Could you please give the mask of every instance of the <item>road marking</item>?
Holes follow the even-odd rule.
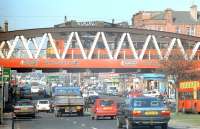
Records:
[[[85,124],[83,123],[80,125],[83,127],[85,127]]]
[[[73,124],[77,124],[77,121],[73,121]]]
[[[68,121],[69,121],[69,118],[65,119]]]
[[[97,129],[99,128],[91,127],[93,129]]]

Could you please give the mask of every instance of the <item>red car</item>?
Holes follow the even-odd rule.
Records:
[[[100,117],[111,117],[111,119],[112,119],[116,118],[117,110],[117,104],[114,100],[108,99],[96,99],[96,100],[93,106],[92,105],[91,113],[91,117],[94,121],[94,119],[98,119]]]

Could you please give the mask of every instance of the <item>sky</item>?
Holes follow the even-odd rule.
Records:
[[[86,21],[95,21],[99,20],[101,21],[112,22],[112,18],[116,22],[120,22],[125,21],[131,24],[131,20],[133,15],[139,11],[162,11],[166,9],[166,8],[170,8],[177,11],[189,11],[192,4],[196,4],[200,11],[200,0],[0,0],[0,25],[2,26],[4,21],[7,20],[9,24],[9,30],[15,30],[37,28],[52,27],[57,24],[64,22],[64,16],[66,16],[67,20]]]

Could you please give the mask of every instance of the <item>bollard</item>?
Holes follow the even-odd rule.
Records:
[[[15,126],[15,119],[16,117],[13,112],[12,117],[12,129],[16,128],[15,127],[14,124]]]

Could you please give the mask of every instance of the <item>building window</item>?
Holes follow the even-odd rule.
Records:
[[[193,35],[194,37],[195,33],[195,28],[193,27],[187,27],[187,29],[186,30],[188,35]]]
[[[163,31],[163,28],[160,26],[158,26],[158,31]]]
[[[181,33],[181,31],[179,27],[176,27],[176,33]]]
[[[187,27],[186,30],[186,34],[189,35],[190,35],[190,27]]]
[[[196,28],[192,27],[190,29],[191,36],[192,34],[194,37],[195,33],[195,29]]]

